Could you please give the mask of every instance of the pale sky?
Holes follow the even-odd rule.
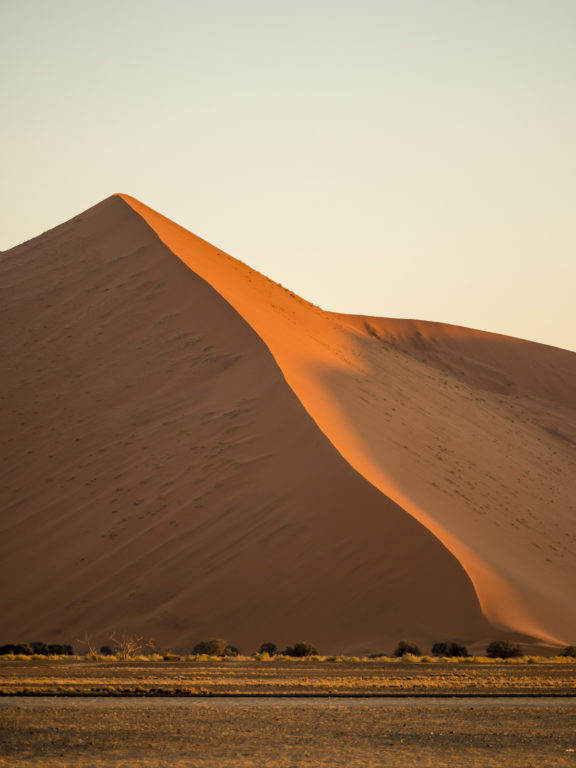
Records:
[[[314,303],[333,311],[445,321],[576,349],[576,0],[294,0],[290,2],[225,0],[0,0],[0,79],[2,115],[0,122],[0,249],[6,249],[64,221],[116,191],[132,195]]]

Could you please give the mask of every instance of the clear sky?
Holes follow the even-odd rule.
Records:
[[[446,321],[576,349],[576,0],[252,0],[0,0],[0,64],[2,116],[0,123],[0,249],[6,249],[61,222],[115,192],[129,193],[327,310]]]

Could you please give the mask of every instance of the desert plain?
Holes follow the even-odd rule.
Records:
[[[128,661],[75,659],[54,660],[0,661],[0,766],[143,766],[266,766],[450,766],[573,766],[575,761],[576,663],[559,659],[508,662],[483,660],[452,662],[391,659],[369,660],[280,660]]]
[[[78,660],[63,661],[0,662],[0,766],[142,766],[272,766],[439,766],[573,766],[575,761],[576,663],[557,660],[506,663],[494,661],[449,663],[391,660],[290,661],[220,660],[164,662],[141,661],[121,662]]]

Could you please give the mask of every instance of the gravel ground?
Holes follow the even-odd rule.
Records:
[[[0,698],[0,767],[13,768],[79,768],[111,766],[118,768],[179,768],[201,766],[205,768],[257,768],[299,766],[363,766],[397,768],[502,766],[523,768],[576,766],[576,699],[537,698],[507,699],[398,699],[293,699],[47,698]]]

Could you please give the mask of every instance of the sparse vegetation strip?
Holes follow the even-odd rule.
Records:
[[[224,639],[213,639],[197,642],[190,653],[174,653],[170,650],[156,651],[153,640],[123,632],[119,637],[114,633],[109,636],[109,644],[102,645],[98,650],[87,634],[78,642],[87,649],[82,658],[97,661],[101,660],[132,661],[197,661],[235,659],[261,661],[302,660],[320,662],[336,662],[377,660],[381,662],[405,661],[430,663],[437,661],[444,663],[488,663],[493,660],[502,660],[510,662],[549,663],[555,660],[576,660],[576,646],[570,645],[559,651],[556,656],[525,655],[521,645],[504,640],[491,641],[487,646],[485,656],[472,656],[465,645],[456,641],[443,641],[434,643],[431,648],[431,656],[423,654],[417,644],[411,641],[401,640],[391,655],[374,653],[364,657],[337,655],[321,655],[314,644],[300,641],[280,652],[274,642],[263,642],[258,652],[250,656],[242,655],[239,649]],[[74,657],[74,650],[71,644],[47,644],[43,642],[25,643],[0,645],[0,660],[17,660]]]
[[[54,659],[0,660],[0,696],[247,696],[333,696],[472,695],[576,695],[576,666],[573,659],[558,657],[549,663],[532,664],[516,659],[486,659],[480,664],[444,661],[438,658],[428,662],[406,660],[405,656],[392,659],[361,659],[317,660],[313,657],[271,658],[265,661],[240,656],[232,658],[194,657],[188,661],[117,660],[106,657],[96,663],[92,660],[71,657]]]

